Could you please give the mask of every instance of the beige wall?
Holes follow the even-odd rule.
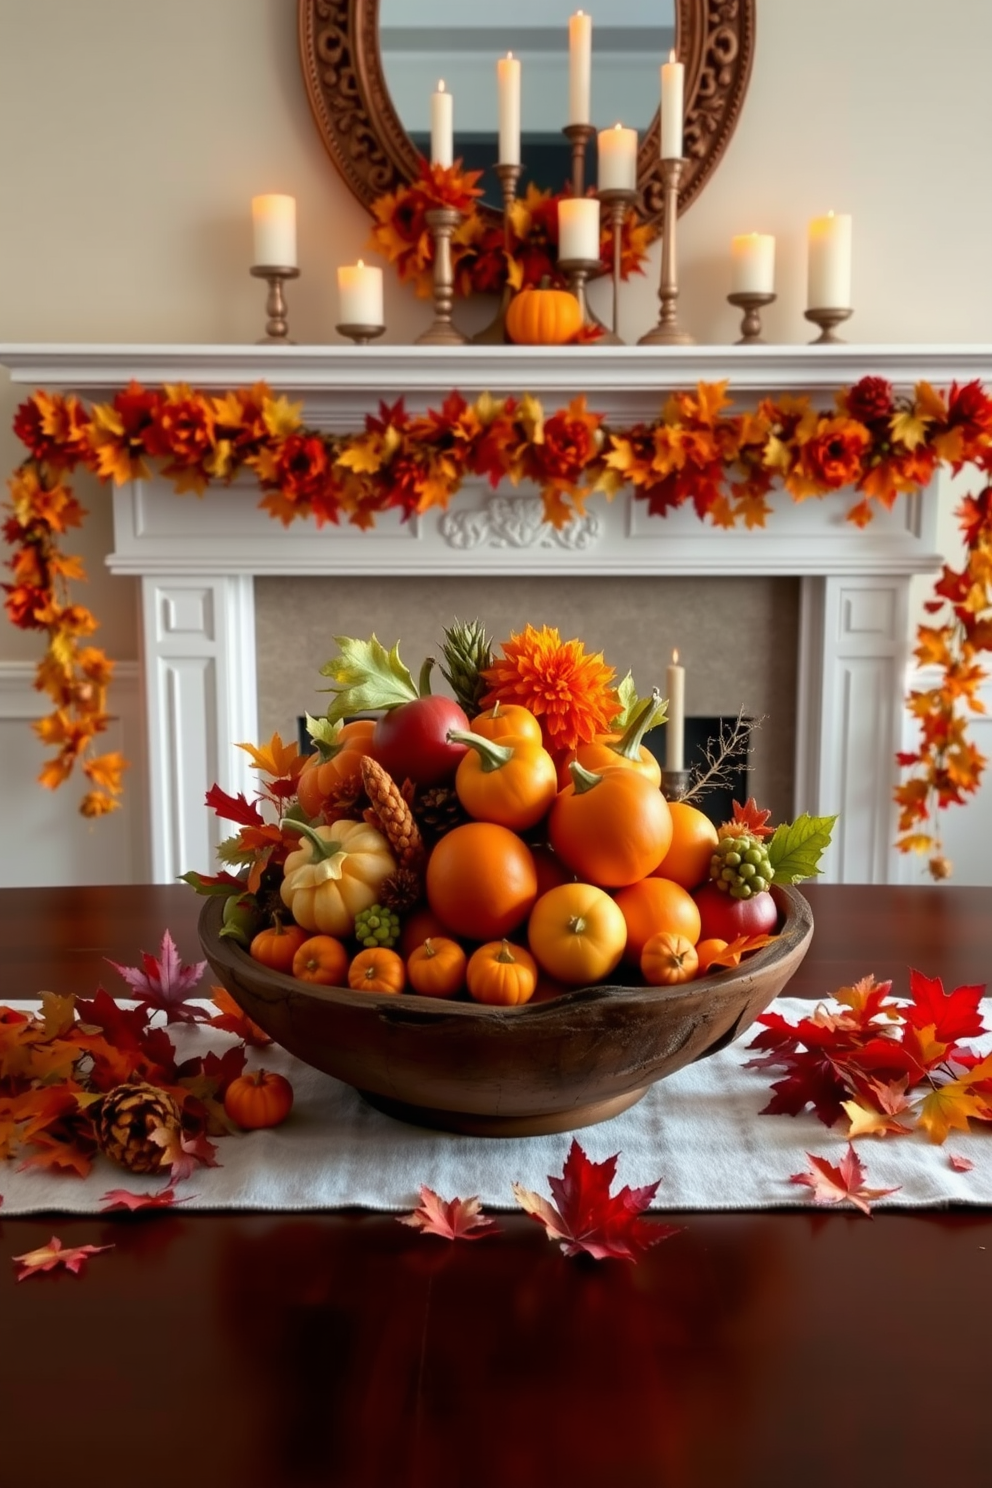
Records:
[[[301,280],[290,289],[293,330],[300,341],[335,340],[334,265],[355,258],[365,245],[369,221],[334,172],[311,120],[297,60],[295,0],[0,0],[0,341],[249,342],[260,331],[261,289],[247,274],[251,245],[248,200],[256,192],[280,190],[298,197]],[[987,64],[992,51],[992,7],[987,0],[953,0],[936,11],[928,0],[758,0],[758,39],[750,92],[735,138],[715,177],[681,224],[684,321],[701,342],[729,341],[736,335],[736,314],[725,304],[731,234],[759,227],[778,236],[778,303],[766,314],[769,339],[804,341],[805,221],[829,207],[854,213],[856,315],[849,336],[865,343],[992,341],[992,298],[987,257],[992,236],[992,193],[985,188],[991,141]],[[81,542],[92,576],[86,597],[104,622],[100,638],[114,656],[133,658],[136,646],[134,581],[106,576],[100,561],[112,542],[104,492],[86,490],[95,512]],[[393,280],[386,280],[390,340],[407,342],[423,322],[424,308]],[[656,318],[656,267],[624,296],[622,328],[629,339]],[[11,467],[19,455],[9,427],[17,397],[0,379],[0,465]],[[0,630],[0,661],[34,659],[39,641],[6,627]]]

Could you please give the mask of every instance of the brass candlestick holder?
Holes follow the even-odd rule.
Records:
[[[366,325],[345,323],[336,325],[337,332],[357,345],[366,345],[383,334],[385,330],[385,325]]]
[[[693,338],[678,325],[676,305],[679,294],[677,273],[676,230],[679,185],[685,162],[681,157],[661,160],[661,169],[663,188],[663,227],[660,284],[658,293],[661,309],[659,320],[655,328],[640,338],[638,345],[682,345],[693,344]]]
[[[503,216],[504,248],[509,256],[512,227],[512,210],[523,165],[519,164],[497,164],[495,170],[501,184],[503,197]],[[489,325],[472,337],[473,344],[504,344],[506,340],[506,314],[513,296],[513,291],[508,281],[503,288],[497,313]]]
[[[667,801],[677,801],[682,800],[689,788],[691,779],[691,771],[686,769],[674,770],[662,768],[661,791]]]
[[[415,344],[430,345],[466,345],[468,338],[452,324],[454,289],[451,250],[451,236],[462,214],[455,208],[441,207],[428,210],[424,215],[434,241],[434,270],[433,274],[435,318],[431,326],[417,338]]]
[[[619,293],[621,278],[622,244],[622,229],[628,208],[636,200],[637,190],[622,188],[609,188],[598,192],[600,200],[608,208],[613,238],[612,293],[612,338],[613,344],[623,344],[619,334]]]
[[[571,187],[573,196],[580,197],[585,194],[585,158],[588,145],[596,131],[592,124],[574,123],[565,126],[563,132],[571,143],[572,155],[572,168]]]
[[[741,345],[765,344],[761,333],[762,329],[760,310],[775,301],[776,297],[775,293],[765,293],[743,291],[732,293],[727,296],[728,302],[744,311],[741,326],[742,335],[736,344]]]
[[[266,334],[255,344],[295,344],[288,336],[288,316],[283,287],[284,281],[300,277],[299,267],[256,265],[250,268],[250,274],[254,277],[265,279],[268,284],[266,303]]]
[[[597,274],[601,269],[600,261],[593,259],[581,259],[567,260],[559,259],[558,268],[565,276],[568,288],[578,301],[582,317],[583,327],[599,323],[590,313],[586,296],[586,285],[589,279]]]
[[[850,308],[815,308],[804,311],[805,318],[820,326],[822,333],[809,344],[844,344],[844,339],[834,334],[834,327],[851,317],[854,311]]]

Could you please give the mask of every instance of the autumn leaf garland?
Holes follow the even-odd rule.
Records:
[[[834,410],[816,410],[804,396],[762,400],[751,412],[731,413],[724,382],[672,395],[656,421],[612,429],[579,398],[551,414],[534,397],[465,399],[454,390],[437,410],[413,416],[401,402],[383,406],[353,435],[306,428],[299,408],[261,384],[212,396],[179,383],[150,390],[134,384],[89,409],[75,396],[37,392],[18,409],[13,428],[30,453],[11,478],[3,534],[11,549],[5,606],[12,624],[46,636],[35,685],[52,700],[52,712],[33,726],[53,752],[38,778],[54,789],[79,768],[89,781],[79,809],[93,818],[119,807],[126,761],[115,751],[99,751],[99,738],[111,720],[106,701],[114,664],[89,640],[98,621],[69,591],[84,574],[81,561],[62,549],[66,533],[86,516],[67,481],[79,466],[117,485],[157,470],[181,491],[201,492],[246,470],[259,481],[262,507],[285,525],[300,519],[370,528],[379,513],[396,509],[404,519],[448,504],[467,476],[533,483],[542,494],[546,519],[560,529],[597,493],[610,499],[626,486],[657,516],[690,502],[700,519],[722,528],[765,526],[772,488],[781,484],[795,501],[854,490],[847,518],[859,526],[927,484],[938,468],[975,468],[982,486],[956,512],[966,551],[961,569],[944,566],[917,638],[916,659],[940,674],[935,686],[910,692],[908,707],[919,728],[918,747],[897,757],[907,776],[896,790],[900,851],[926,854],[935,879],[949,873],[935,825],[943,808],[965,803],[978,787],[986,762],[967,735],[968,714],[981,712],[982,657],[992,648],[992,400],[977,381],[941,392],[923,381],[902,397],[883,378],[867,377],[837,393]]]

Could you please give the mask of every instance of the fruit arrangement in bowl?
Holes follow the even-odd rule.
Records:
[[[295,1055],[358,1088],[373,1103],[395,1115],[451,1130],[510,1135],[565,1130],[605,1118],[637,1101],[654,1081],[736,1037],[784,986],[807,949],[813,926],[808,906],[792,885],[814,873],[832,822],[805,817],[773,829],[753,801],[734,805],[733,819],[716,826],[691,800],[667,801],[658,762],[643,741],[667,711],[657,689],[644,696],[580,643],[529,626],[494,649],[479,622],[446,628],[438,662],[452,696],[432,692],[432,658],[415,682],[395,647],[339,637],[337,655],[322,669],[334,696],[324,718],[306,717],[315,752],[305,756],[275,735],[267,746],[244,745],[261,779],[254,803],[212,788],[207,803],[239,828],[219,849],[225,870],[212,877],[185,875],[208,899],[201,916],[201,941],[215,973],[252,1019]]]

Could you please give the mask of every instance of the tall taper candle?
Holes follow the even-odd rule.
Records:
[[[520,131],[521,127],[521,61],[510,53],[497,61],[499,142],[498,165],[519,165],[521,161]]]
[[[682,771],[684,767],[684,738],[685,716],[684,702],[685,670],[678,662],[678,649],[672,652],[672,663],[667,667],[666,681],[668,704],[666,728],[666,770],[671,771]]]
[[[661,85],[660,153],[661,159],[677,159],[682,157],[683,135],[684,65],[676,60],[673,50],[667,63],[662,64],[660,71]]]
[[[431,99],[431,163],[447,168],[451,167],[453,160],[453,96],[445,90],[444,80],[440,80],[438,86]]]
[[[592,18],[580,10],[569,18],[569,124],[589,124],[591,120],[591,44]]]
[[[272,194],[252,197],[252,210],[254,237],[254,264],[261,266],[291,268],[297,266],[296,219],[296,202],[292,196]]]

